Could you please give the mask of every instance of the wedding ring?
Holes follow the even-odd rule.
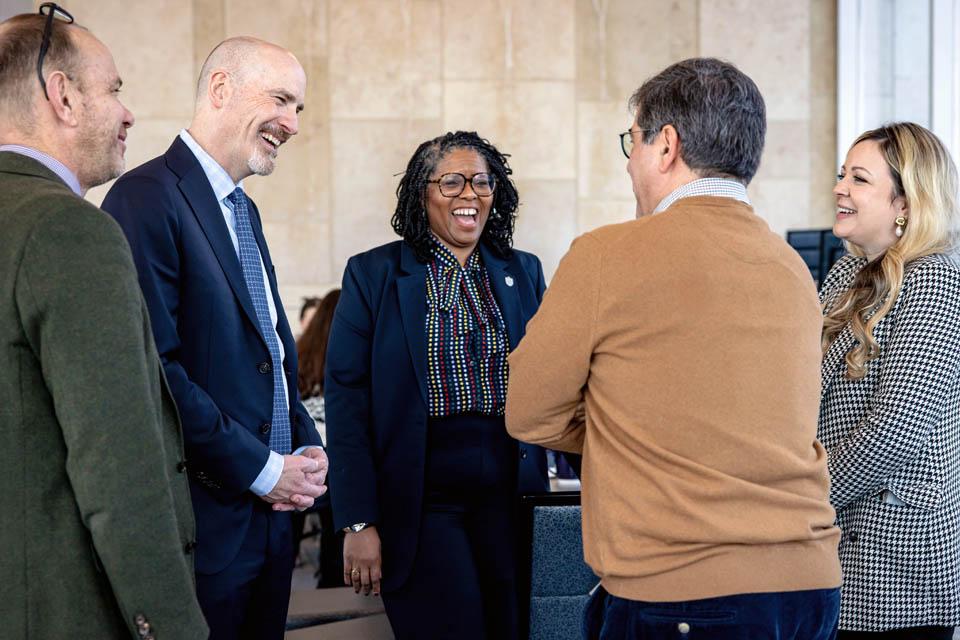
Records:
[[[351,572],[351,575],[360,575],[360,570],[356,568],[353,568]]]

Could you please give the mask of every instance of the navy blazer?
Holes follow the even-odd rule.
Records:
[[[332,324],[326,361],[325,398],[332,506],[337,529],[359,522],[376,523],[381,531],[384,589],[389,591],[404,584],[416,554],[423,495],[428,414],[426,313],[427,264],[419,262],[410,246],[398,240],[352,257],[346,266],[340,298]],[[496,299],[504,317],[511,350],[517,346],[525,331],[526,324],[537,310],[546,285],[539,259],[527,252],[513,251],[509,259],[500,258],[482,242],[479,247]],[[518,442],[518,492],[532,493],[549,491],[544,449]]]
[[[203,169],[186,144],[178,136],[165,154],[123,175],[110,190],[101,207],[118,221],[130,243],[164,371],[181,416],[197,530],[196,571],[206,574],[219,572],[237,555],[258,498],[248,490],[268,460],[273,388],[271,360],[221,209]],[[294,447],[322,444],[312,420],[299,401],[295,343],[279,299],[274,267],[263,234],[258,210],[251,201],[251,223],[267,274],[278,317],[277,330],[285,352],[284,361]]]

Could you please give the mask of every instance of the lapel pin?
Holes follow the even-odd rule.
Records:
[[[511,276],[507,275],[509,276],[505,276],[505,282],[507,286],[512,287],[514,284],[514,280]]]

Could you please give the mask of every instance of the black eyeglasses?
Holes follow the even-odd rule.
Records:
[[[647,132],[652,131],[652,129],[641,129],[640,128],[631,131],[629,130],[620,134],[619,135],[621,148],[624,154],[629,160],[630,154],[635,145],[631,134],[644,134]]]
[[[73,16],[68,12],[57,4],[50,2],[46,2],[40,5],[38,13],[47,17],[45,26],[37,64],[37,74],[46,99],[49,101],[46,84],[43,74],[43,66],[44,60],[50,45],[50,40],[52,32],[54,18],[64,21],[67,25],[74,22]]]
[[[458,197],[463,191],[467,182],[467,177],[459,173],[447,173],[442,175],[436,180],[429,180],[426,182],[438,184],[441,195],[450,198]],[[472,176],[469,181],[474,192],[477,196],[483,197],[492,195],[496,185],[496,180],[494,174],[482,173],[477,173]]]

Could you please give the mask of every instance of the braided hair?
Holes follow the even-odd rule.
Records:
[[[519,203],[519,196],[515,186],[509,177],[512,173],[507,161],[508,155],[500,152],[487,140],[482,138],[475,132],[450,132],[421,144],[413,154],[396,190],[398,201],[391,223],[393,228],[413,249],[419,261],[428,262],[431,258],[431,233],[425,205],[427,183],[442,158],[454,149],[473,149],[485,160],[489,172],[495,179],[492,208],[480,237],[501,257],[510,257],[514,224]]]

